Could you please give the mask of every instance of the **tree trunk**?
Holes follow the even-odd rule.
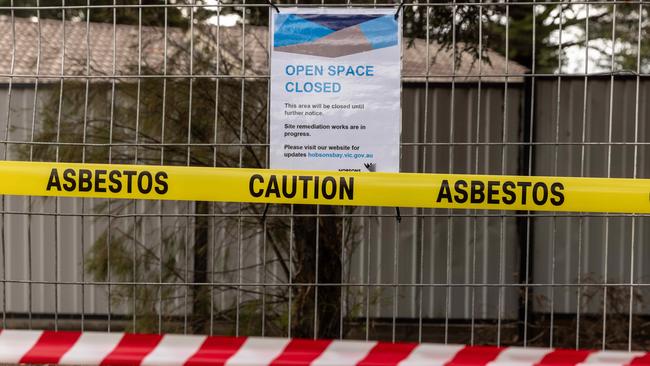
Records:
[[[316,206],[310,205],[295,205],[294,212],[299,215],[315,215],[313,216],[299,216],[294,219],[294,258],[296,271],[292,282],[305,285],[293,287],[294,294],[292,328],[292,336],[306,338],[316,337],[321,338],[338,338],[340,328],[341,290],[339,286],[328,286],[318,287],[316,308],[316,288],[313,283],[341,283],[341,230],[340,219],[335,217],[316,217]],[[331,206],[320,206],[320,214],[333,214],[336,210]],[[314,327],[314,316],[316,316],[316,331]],[[316,242],[317,235],[318,226],[318,246]]]
[[[208,247],[209,209],[209,203],[200,201],[195,203],[195,217],[194,221],[193,282],[199,284],[204,283],[208,283]],[[208,286],[202,285],[192,286],[192,306],[191,329],[195,334],[204,334],[207,330],[210,318],[210,290]]]

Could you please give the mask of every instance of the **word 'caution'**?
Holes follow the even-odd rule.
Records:
[[[271,173],[266,183],[264,176],[260,174],[253,174],[249,181],[249,191],[252,197],[266,197],[285,198],[290,199],[295,197],[299,192],[299,197],[306,199],[310,197],[316,199],[322,197],[327,200],[331,200],[337,198],[341,200],[353,200],[354,184],[354,177],[342,177],[324,176],[321,181],[321,176],[301,175],[285,175],[279,176]]]
[[[257,203],[403,207],[454,209],[598,212],[650,213],[650,179],[636,179],[509,176],[351,172],[324,172],[281,170],[97,164],[55,163],[5,161],[0,163],[0,194],[11,195],[168,200],[240,202]]]

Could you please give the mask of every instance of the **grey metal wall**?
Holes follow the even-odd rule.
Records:
[[[397,251],[398,283],[421,283],[434,285],[422,287],[422,310],[424,318],[429,318],[494,319],[500,316],[510,318],[516,316],[518,289],[503,289],[501,296],[497,287],[454,286],[449,291],[443,284],[491,284],[517,282],[519,256],[515,217],[502,218],[496,213],[466,211],[402,209],[405,218],[397,225],[393,209],[385,208],[379,211],[388,217],[367,220],[365,224],[368,228],[352,267],[358,281],[368,280],[363,268],[370,266],[370,282],[394,283],[395,255]],[[453,90],[450,84],[431,84],[428,90],[421,85],[404,87],[403,100],[402,161],[401,171],[406,172],[493,174],[517,174],[520,153],[518,145],[501,145],[505,138],[506,143],[518,142],[521,137],[521,125],[523,114],[523,84],[508,85],[508,104],[504,102],[504,84],[482,84],[480,94],[476,84],[455,84]],[[400,287],[398,317],[419,318],[419,295],[416,287]],[[383,293],[385,301],[376,306],[373,316],[392,317],[391,289],[385,289]]]
[[[576,285],[600,283],[647,283],[648,239],[649,217],[588,215],[582,214],[535,215],[531,220],[533,231],[529,241],[517,229],[517,218],[512,215],[501,216],[497,213],[438,210],[402,210],[403,220],[397,225],[393,209],[363,209],[368,217],[357,220],[362,237],[346,269],[351,284],[399,284],[398,288],[363,286],[373,296],[369,317],[419,318],[421,297],[424,318],[516,318],[520,289],[516,287],[458,286],[464,284],[518,284],[522,277],[519,269],[522,243],[527,243],[531,249],[533,311],[562,313],[602,312],[603,287]],[[559,93],[556,78],[539,78],[535,81],[533,131],[533,175],[633,177],[636,153],[636,177],[650,179],[650,160],[646,159],[650,137],[650,98],[650,80],[640,80],[638,111],[636,115],[636,79],[616,78],[611,95],[610,79],[589,77],[586,100],[583,78],[561,78]],[[405,85],[403,101],[402,172],[519,174],[524,137],[524,85],[510,84],[504,101],[504,84],[482,84],[480,95],[476,84],[456,84],[453,91],[449,84]],[[92,218],[101,200],[84,200],[70,199],[59,199],[58,218],[53,215],[55,200],[29,199],[9,196],[5,200],[4,231],[6,246],[7,279],[27,281],[30,265],[33,281],[66,281],[79,284],[60,285],[58,312],[98,314],[108,311],[107,287],[100,284],[83,286],[83,255],[106,226],[105,218]],[[31,300],[33,313],[52,313],[54,308],[53,285],[33,283],[31,295],[25,283],[8,283],[6,312],[28,312]],[[13,87],[8,141],[28,141],[32,123],[33,87]],[[260,283],[261,235],[248,239],[244,280]],[[224,223],[215,233],[223,261],[234,260],[228,253],[230,224]],[[634,305],[636,313],[650,313],[645,287],[639,287]],[[183,214],[193,207],[183,204],[169,204],[165,212]],[[7,159],[21,159],[19,145],[10,145]],[[160,230],[160,221],[151,219],[146,225],[150,234]],[[233,300],[227,292],[218,297],[224,307]],[[141,204],[137,212],[151,212],[156,206]],[[0,103],[0,116],[7,116],[6,103]],[[128,307],[112,308],[115,313],[129,313]],[[399,302],[394,313],[393,291],[397,291]],[[6,118],[0,118],[0,132],[6,129]],[[0,100],[6,100],[6,88],[1,88]],[[146,239],[154,243],[157,237],[144,233]]]
[[[2,225],[6,257],[1,262],[7,266],[1,270],[8,281],[1,298],[6,299],[6,312],[24,314],[52,314],[56,312],[66,314],[106,315],[109,309],[109,288],[103,283],[107,278],[93,278],[87,274],[86,260],[93,244],[101,241],[101,236],[108,226],[110,219],[112,231],[129,230],[134,215],[145,215],[160,212],[171,217],[145,217],[143,225],[146,229],[138,233],[140,242],[153,247],[160,245],[160,225],[173,228],[179,224],[173,215],[183,215],[192,210],[189,204],[167,204],[161,212],[156,202],[139,202],[137,206],[129,205],[117,215],[110,215],[104,199],[51,198],[7,196],[3,200]],[[50,95],[49,85],[41,84],[36,95],[33,85],[13,85],[11,92],[11,111],[7,113],[7,102],[0,103],[0,130],[7,134],[3,139],[12,143],[0,145],[0,156],[9,160],[29,160],[29,145],[23,143],[31,140],[32,125],[37,132],[44,123],[39,113],[33,116],[35,101],[37,111],[41,111],[42,105]],[[111,314],[129,314],[131,309],[123,304],[110,307]],[[6,85],[0,88],[0,101],[9,101]],[[190,229],[178,227],[179,235],[193,235]],[[53,284],[55,280],[64,284],[59,285],[57,293]],[[89,110],[90,119],[94,111]]]
[[[428,318],[494,318],[499,316],[511,318],[516,315],[518,289],[506,289],[500,294],[497,287],[453,287],[448,291],[444,284],[516,283],[519,257],[515,218],[487,217],[481,213],[441,210],[402,210],[403,220],[397,225],[393,209],[363,209],[367,217],[356,221],[362,236],[345,269],[348,280],[369,292],[350,293],[347,302],[363,302],[363,297],[369,295],[372,299],[367,317],[419,318],[421,294],[423,317]],[[65,314],[105,314],[108,310],[108,286],[100,284],[103,279],[91,279],[84,271],[84,257],[107,226],[107,216],[96,214],[103,201],[59,198],[57,211],[54,199],[31,198],[17,197],[6,197],[5,206],[6,278],[13,281],[6,286],[7,313],[53,313],[57,302],[57,312]],[[500,84],[483,84],[480,94],[475,84],[456,84],[453,89],[454,107],[450,84],[432,84],[426,89],[419,83],[403,87],[402,172],[431,172],[517,174],[519,145],[499,145],[502,141],[517,142],[521,137],[523,89],[521,84],[508,85],[508,104],[504,103],[504,86]],[[14,85],[12,91],[9,135],[7,141],[30,141],[34,90],[32,85],[22,87]],[[238,268],[236,248],[236,223],[220,220],[210,235],[215,235],[216,266],[225,269]],[[242,283],[261,283],[264,275],[261,269],[263,236],[259,233],[245,239]],[[173,216],[161,221],[154,217],[146,220],[139,235],[154,248],[160,239],[160,226],[179,225]],[[163,213],[182,215],[192,211],[193,207],[184,203],[168,203]],[[113,230],[127,230],[132,210],[112,219]],[[235,291],[223,291],[216,297],[217,305],[225,309],[234,301]],[[26,145],[9,144],[8,159],[25,159]],[[155,203],[141,203],[136,209],[138,214],[159,212]],[[56,279],[70,284],[60,286],[57,300],[52,285],[37,283]],[[121,304],[110,309],[113,314],[129,314],[129,305]],[[49,94],[42,84],[37,102],[37,110]],[[398,304],[394,310],[394,288],[369,284],[397,284]],[[235,282],[237,273],[232,271],[216,281]],[[184,291],[180,286],[177,314],[184,313],[181,304]],[[279,269],[270,265],[270,277],[281,276]],[[180,235],[193,235],[187,227],[178,227]],[[0,103],[0,116],[7,116],[6,103]],[[0,100],[7,100],[7,87],[0,89]],[[6,118],[0,118],[0,131],[6,131]],[[31,286],[31,299],[29,286],[23,281],[36,281]],[[37,130],[40,122],[38,114],[34,121]],[[412,284],[431,284],[420,288]]]
[[[637,80],[633,77],[615,77],[613,84],[611,78],[590,76],[586,84],[584,78],[558,78],[538,78],[536,82],[534,133],[534,175],[549,175],[599,177],[650,178],[650,163],[648,145],[650,139],[650,79],[641,76],[637,89]],[[586,283],[641,284],[648,283],[649,269],[645,264],[650,260],[650,222],[646,216],[633,217],[622,215],[594,215],[574,214],[569,217],[564,215],[534,218],[533,256],[534,280],[541,284],[575,284]],[[575,313],[580,300],[582,311],[603,313],[603,287],[561,286],[552,291],[550,287],[534,289],[539,301],[534,302],[536,310]],[[609,312],[622,307],[627,310],[629,287],[620,286],[607,291]],[[648,287],[636,287],[633,306],[636,313],[648,314],[650,310]]]

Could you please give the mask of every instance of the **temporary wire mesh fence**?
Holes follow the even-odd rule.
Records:
[[[620,349],[647,349],[650,312],[647,263],[649,222],[647,215],[563,214],[416,209],[402,210],[400,223],[391,209],[272,205],[266,214],[264,205],[197,202],[162,202],[5,196],[1,201],[2,327],[313,337]],[[26,1],[0,0],[0,104],[1,156],[8,160],[85,162],[262,168],[268,167],[268,12],[275,11],[268,3],[144,1]],[[649,1],[463,2],[403,3],[404,20],[401,167],[402,172],[550,175],[649,178],[650,100]],[[384,2],[313,2],[276,3],[280,12],[288,6],[398,7]]]

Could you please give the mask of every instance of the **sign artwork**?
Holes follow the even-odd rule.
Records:
[[[399,172],[400,106],[401,27],[393,9],[284,9],[279,13],[272,11],[271,92],[270,123],[270,167],[278,169]]]

